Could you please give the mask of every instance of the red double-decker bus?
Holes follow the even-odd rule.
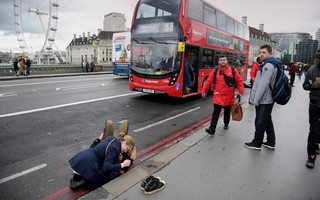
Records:
[[[244,81],[247,79],[247,74],[249,43],[249,27],[229,16],[206,1],[200,0],[140,0],[136,6],[132,21],[131,36],[131,66],[129,78],[129,82],[130,90],[149,93],[162,94],[166,94],[176,97],[185,97],[199,94],[210,73],[213,69],[218,67],[218,58],[222,55],[226,56],[230,65],[239,71]],[[185,62],[188,62],[194,70],[191,74],[191,79],[193,86],[190,91],[185,91],[183,81]]]

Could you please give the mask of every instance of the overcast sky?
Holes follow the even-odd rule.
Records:
[[[315,33],[320,26],[320,0],[225,0],[206,0],[241,22],[241,16],[248,16],[248,25],[252,27],[259,28],[259,24],[263,23],[266,32],[307,32],[313,35],[313,40]],[[58,26],[58,31],[56,35],[56,43],[60,50],[65,50],[72,39],[74,34],[80,35],[84,32],[97,33],[98,28],[103,29],[103,19],[105,15],[111,12],[115,12],[124,13],[127,19],[126,27],[130,27],[132,14],[135,4],[138,0],[66,0],[60,1]],[[35,13],[29,13],[27,8],[36,8],[48,12],[49,0],[22,0],[22,27],[27,44],[34,51],[40,50],[44,42],[45,36],[38,17]],[[15,33],[13,0],[0,0],[0,51],[10,51],[19,52],[19,44]]]

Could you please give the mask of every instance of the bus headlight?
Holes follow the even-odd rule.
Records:
[[[131,82],[133,82],[133,78],[131,73],[129,73],[129,77]]]
[[[171,86],[175,84],[178,78],[179,74],[177,73],[176,73],[172,75],[170,81],[169,86]]]

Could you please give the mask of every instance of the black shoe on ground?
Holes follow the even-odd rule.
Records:
[[[146,194],[152,194],[163,189],[164,188],[166,184],[165,185],[165,181],[161,180],[160,180],[157,178],[153,178],[146,186],[144,192]]]
[[[206,132],[211,135],[214,135],[215,133],[211,131],[209,130],[211,129],[206,129]]]
[[[312,155],[308,156],[308,159],[306,163],[306,167],[311,169],[314,168],[314,164],[316,156],[315,155]]]
[[[262,144],[263,146],[272,150],[275,150],[276,146],[275,148],[275,145],[272,145],[267,142],[263,142]]]
[[[224,125],[224,130],[228,130],[229,128],[229,126],[228,125]]]
[[[244,146],[250,149],[259,150],[261,150],[261,145],[260,147],[256,145],[255,145],[251,142],[249,143],[245,143]]]

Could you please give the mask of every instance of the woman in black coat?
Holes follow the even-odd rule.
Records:
[[[135,158],[136,151],[134,139],[130,136],[126,135],[122,132],[118,134],[118,138],[111,136],[107,137],[94,147],[83,151],[79,153],[71,159],[69,161],[71,167],[74,171],[74,176],[72,180],[80,179],[83,178],[88,181],[99,184],[103,184],[111,180],[116,177],[115,172],[120,172],[124,168],[130,166],[131,160]],[[121,164],[116,161],[121,160],[122,154],[126,154],[127,152],[130,158],[130,159],[125,159]],[[78,184],[74,185],[70,184],[70,188],[74,189]]]

